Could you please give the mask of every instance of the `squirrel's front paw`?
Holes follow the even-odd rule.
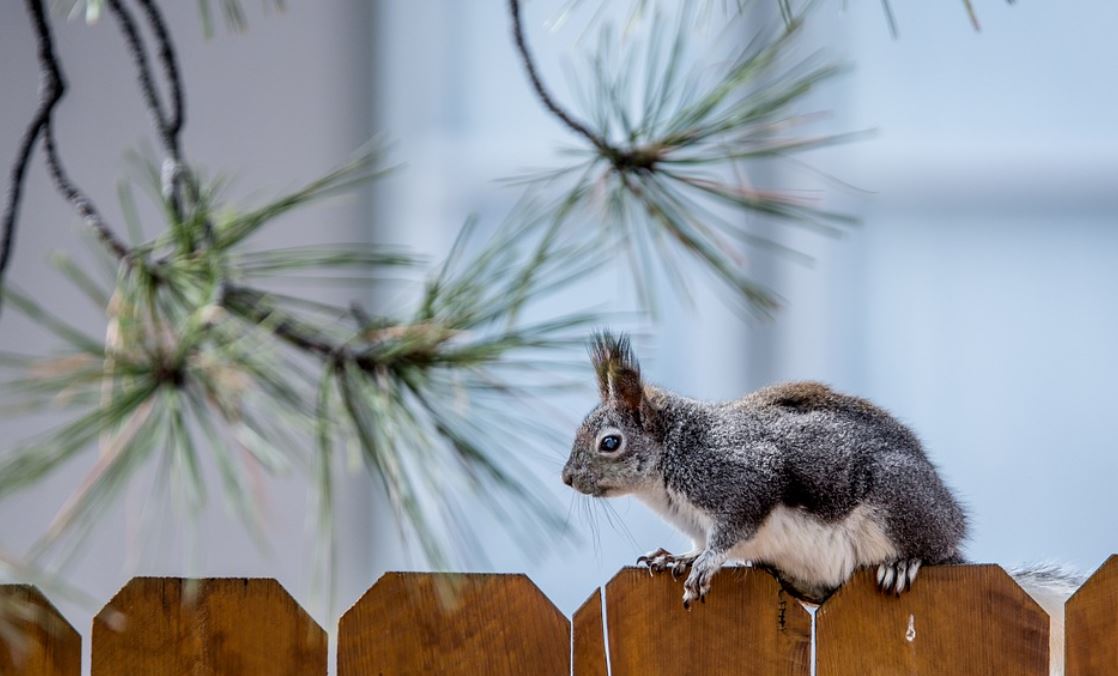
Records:
[[[879,589],[884,592],[899,595],[912,586],[921,565],[921,561],[916,559],[898,560],[882,564],[878,566],[876,578]]]
[[[687,579],[684,584],[683,607],[689,610],[694,601],[697,600],[705,602],[705,599],[710,590],[712,576],[717,569],[698,565],[694,565]]]
[[[669,570],[674,578],[679,577],[695,560],[701,552],[695,551],[680,555],[674,555],[662,548],[660,548],[642,556],[637,559],[637,565],[646,565],[651,573],[656,573]]]

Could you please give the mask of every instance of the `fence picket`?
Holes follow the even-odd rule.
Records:
[[[1048,672],[1048,644],[1049,616],[999,567],[990,565],[924,567],[912,589],[897,597],[888,597],[876,589],[873,571],[863,571],[825,603],[817,613],[817,673],[821,676],[893,676],[897,674],[950,674],[954,676],[1004,674],[1019,676],[1046,676]]]
[[[79,676],[81,665],[81,637],[37,588],[27,585],[0,585],[0,674],[7,676]]]
[[[683,580],[673,580],[669,574],[650,575],[646,569],[624,568],[606,586],[606,619],[612,676],[643,676],[691,674],[727,674],[767,676],[807,676],[810,672],[811,621],[809,615],[797,601],[786,594],[772,576],[764,571],[738,567],[722,569],[714,578],[712,592],[705,603],[695,605],[689,612],[682,607]]]
[[[1118,673],[1118,555],[1112,555],[1084,584],[1069,600],[1066,606],[1066,624],[1067,676],[1112,676]]]
[[[92,676],[117,676],[122,674],[263,675],[325,675],[327,667],[327,640],[324,632],[275,579],[252,579],[230,578],[187,580],[180,578],[132,578],[93,620]]]
[[[573,643],[574,676],[607,676],[607,670],[603,624],[601,588],[597,588],[578,609],[574,614],[572,623]]]
[[[453,674],[494,676],[527,674],[565,676],[570,673],[570,623],[525,575],[387,573],[340,619],[338,643],[338,676],[417,674]]]

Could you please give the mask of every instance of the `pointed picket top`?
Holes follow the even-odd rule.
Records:
[[[81,639],[78,633],[38,589],[29,585],[9,584],[0,586],[0,674],[7,676],[80,676],[81,664]]]
[[[1073,595],[1066,604],[1066,628],[1067,676],[1100,676],[1118,674],[1118,555],[1111,555]]]
[[[898,597],[884,594],[877,589],[874,571],[862,571],[822,605],[816,616],[817,672],[831,676],[892,676],[896,674],[1012,674],[1022,676],[1048,676],[1049,615],[998,565],[924,566],[912,588]]]
[[[525,575],[483,574],[387,573],[340,619],[338,642],[338,676],[413,674],[417,673],[506,675],[531,674],[565,676],[570,673],[570,623]]]
[[[572,624],[573,658],[573,676],[606,676],[608,671],[607,666],[603,618],[603,601],[601,588],[597,588],[575,612]]]
[[[325,675],[327,668],[327,640],[324,632],[275,579],[218,578],[197,579],[137,577],[128,582],[93,620],[92,676],[116,676],[120,674],[236,674],[248,676]]]
[[[613,676],[641,676],[732,673],[747,676],[806,676],[810,673],[811,617],[799,602],[788,595],[768,572],[757,569],[730,566],[716,573],[708,599],[686,611],[682,606],[683,582],[664,572],[653,576],[646,569],[628,568],[621,570],[605,587],[607,644]]]

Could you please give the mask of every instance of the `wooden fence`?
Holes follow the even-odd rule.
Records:
[[[733,674],[767,676],[807,676],[811,673],[813,618],[765,572],[740,568],[723,570],[715,579],[713,595],[689,612],[681,608],[681,583],[668,575],[650,576],[646,570],[627,568],[590,596],[569,621],[524,575],[391,573],[382,577],[340,620],[338,630],[338,676],[405,674],[516,674],[639,675]],[[921,674],[1042,676],[1048,673],[1048,617],[1000,567],[975,565],[925,568],[913,589],[897,599],[878,593],[869,574],[860,574],[819,609],[815,619],[815,659],[818,676]],[[327,673],[327,635],[274,579],[136,578],[129,582],[94,619],[92,635],[92,676],[145,675],[318,675]],[[1118,675],[1118,556],[1111,557],[1067,603],[1067,676]],[[0,600],[18,600],[35,611],[23,617],[25,639],[15,656],[0,642],[0,675],[80,675],[81,638],[36,589],[19,585],[0,586]]]

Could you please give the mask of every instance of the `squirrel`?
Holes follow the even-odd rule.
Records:
[[[771,570],[788,590],[808,602],[820,603],[861,568],[875,569],[878,588],[898,596],[912,586],[922,565],[966,563],[960,548],[967,535],[967,514],[926,455],[916,435],[886,411],[864,399],[839,393],[820,383],[806,382],[770,386],[731,402],[705,403],[644,383],[628,337],[604,332],[593,335],[589,348],[601,400],[580,425],[561,479],[575,490],[594,497],[633,495],[694,540],[693,550],[677,555],[660,548],[637,559],[654,572],[687,573],[682,601],[685,609],[708,595],[714,574],[728,561],[741,561]],[[1042,566],[1010,572],[1054,617],[1052,645],[1062,650],[1062,602],[1082,580],[1055,567]]]

